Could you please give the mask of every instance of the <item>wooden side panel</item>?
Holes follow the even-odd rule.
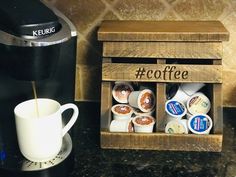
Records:
[[[135,58],[139,57],[154,58],[178,58],[182,59],[186,58],[197,59],[201,58],[202,59],[222,59],[222,42],[103,42],[103,56],[108,57],[135,57]]]
[[[101,125],[101,130],[107,130],[109,127],[111,120],[111,112],[110,110],[112,106],[112,101],[111,86],[111,82],[102,82],[101,89],[101,117],[100,115],[101,119],[100,121]]]
[[[225,41],[229,40],[229,33],[220,21],[121,21],[115,20],[113,21],[104,21],[101,25],[98,31],[98,40],[105,41]]]
[[[100,120],[100,126],[101,130],[108,130],[111,120],[111,112],[110,110],[112,106],[112,86],[111,82],[108,82],[102,81],[101,86],[101,103]],[[108,58],[104,58],[103,60],[104,64],[105,62],[110,63],[111,61],[112,60]]]
[[[223,95],[222,84],[213,84],[212,89],[212,106],[211,113],[213,116],[213,133],[219,133],[223,134]],[[222,63],[222,61],[220,60],[218,61],[214,61],[213,64],[216,64],[221,65]]]
[[[222,149],[222,135],[217,134],[215,135],[212,134],[208,135],[181,134],[176,134],[154,133],[150,134],[140,133],[117,133],[101,132],[101,148],[122,149],[134,149],[157,150],[162,150],[185,151],[205,151],[220,152]]]
[[[166,83],[156,83],[156,122],[157,120],[156,127],[156,131],[159,132],[164,132],[165,128],[165,122],[166,124],[165,117],[165,109],[166,93]],[[157,60],[157,64],[165,64],[166,60]]]
[[[192,82],[215,83],[222,83],[222,65],[187,65],[161,64],[155,65],[157,64],[139,64],[109,63],[103,63],[102,70],[102,81],[125,81],[148,82]]]

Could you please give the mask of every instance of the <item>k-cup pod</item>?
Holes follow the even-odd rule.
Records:
[[[132,122],[132,119],[131,118],[127,120],[112,120],[110,126],[110,132],[133,132],[134,130]]]
[[[122,104],[118,104],[114,105],[111,109],[111,110],[113,114],[113,119],[116,120],[128,120],[130,119],[132,114],[133,114],[133,110],[132,107],[128,106],[130,105]]]
[[[174,100],[169,100],[165,103],[166,119],[167,124],[169,121],[177,119],[181,119],[186,115],[187,111],[187,110],[184,104],[178,101]]]
[[[127,82],[116,82],[113,88],[112,93],[114,99],[119,103],[128,103],[128,97],[133,90],[134,90],[131,84]]]
[[[179,101],[185,104],[190,97],[195,93],[201,89],[205,84],[203,83],[183,83],[185,84],[181,84],[178,89],[175,95],[172,99],[178,100]]]
[[[166,99],[169,100],[173,98],[176,94],[179,88],[179,84],[173,83],[168,83],[166,86]]]
[[[137,116],[153,116],[153,114],[155,110],[155,108],[149,112],[143,112],[139,109],[137,108],[133,108],[134,115]]]
[[[207,115],[205,114],[196,114],[198,115],[193,115],[188,121],[188,127],[191,132],[195,134],[209,134],[211,129],[213,125],[212,119]]]
[[[155,103],[156,101],[154,93],[149,89],[145,89],[141,91],[135,91],[131,92],[131,93],[128,98],[128,101],[131,106],[139,109],[143,112],[148,112],[152,111],[155,106]]]
[[[167,124],[165,128],[165,133],[174,134],[188,134],[189,130],[188,128],[187,121],[186,119],[183,119],[179,120],[173,120],[167,123]]]
[[[211,107],[211,105],[210,101],[207,96],[200,92],[198,92],[196,93],[189,98],[187,102],[187,108],[189,113],[193,115],[198,114],[207,114],[209,111]]]
[[[134,131],[136,132],[151,133],[153,132],[153,128],[155,123],[155,119],[151,116],[137,116],[132,119],[132,120],[134,127]]]

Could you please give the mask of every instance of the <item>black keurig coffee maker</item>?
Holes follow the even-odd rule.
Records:
[[[36,0],[2,0],[0,8],[0,177],[35,177],[40,176],[47,177],[51,176],[60,177],[68,176],[68,171],[72,164],[72,144],[71,137],[68,133],[64,138],[61,150],[55,158],[47,162],[39,163],[31,162],[25,159],[20,153],[17,141],[14,114],[14,107],[21,102],[34,98],[31,82],[34,81],[36,84],[37,93],[38,97],[42,97],[54,99],[62,104],[74,101],[75,74],[76,58],[76,43],[77,38],[76,29],[66,17],[54,8],[42,1]]]

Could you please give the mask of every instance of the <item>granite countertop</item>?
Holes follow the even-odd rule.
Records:
[[[150,177],[154,176],[161,177],[236,177],[236,139],[235,135],[236,119],[236,108],[224,108],[224,128],[223,149],[221,153],[205,152],[184,152],[162,151],[138,150],[113,150],[101,149],[99,144],[100,118],[99,113],[100,107],[99,103],[77,103],[80,110],[80,116],[73,133],[73,142],[75,153],[75,163],[73,171],[69,177],[97,177],[95,176],[104,177]]]

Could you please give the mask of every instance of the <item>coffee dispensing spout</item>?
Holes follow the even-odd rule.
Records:
[[[49,8],[42,2],[38,0],[5,0],[1,2],[0,11],[0,69],[6,71],[6,73],[19,80],[34,81],[48,79],[55,69],[60,51],[60,43],[68,40],[71,36],[70,29],[63,19],[56,15],[53,10]]]

